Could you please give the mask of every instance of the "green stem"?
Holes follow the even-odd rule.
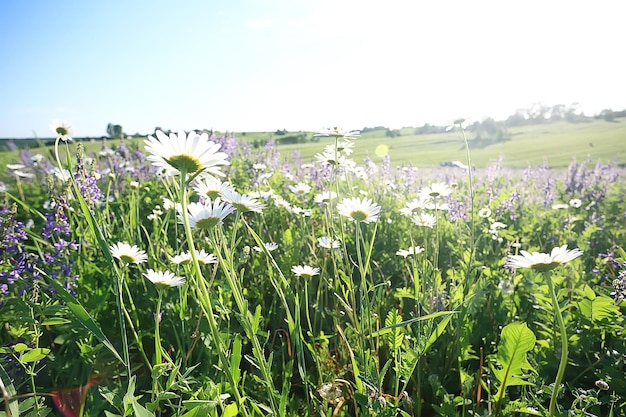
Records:
[[[222,340],[213,310],[210,292],[207,286],[201,271],[196,253],[192,231],[190,226],[187,208],[187,189],[186,172],[182,171],[180,183],[181,217],[183,221],[183,226],[187,243],[192,259],[192,266],[196,283],[196,290],[198,294],[199,303],[208,322],[212,337],[217,349],[220,360],[225,374],[231,387],[233,395],[241,413],[245,416],[249,416],[248,410],[244,405],[242,399],[237,383],[229,371],[230,367],[230,363],[226,355]]]
[[[549,408],[549,416],[551,417],[555,415],[556,402],[561,382],[566,368],[568,355],[568,340],[564,321],[561,312],[555,290],[550,273],[546,272],[544,275],[547,281],[549,290],[551,297],[554,311],[560,331],[561,339],[561,354],[559,366],[552,393]]]

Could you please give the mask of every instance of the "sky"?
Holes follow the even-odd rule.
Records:
[[[154,0],[69,1],[25,0],[0,3],[0,138],[53,137],[48,125],[54,120],[68,121],[76,137],[103,136],[109,123],[121,125],[127,134],[151,134],[156,127],[175,130],[213,129],[222,132],[274,131],[278,129],[314,131],[331,127],[350,129],[378,126],[395,128],[431,124],[443,125],[455,119],[492,117],[499,121],[535,103],[550,105],[579,103],[586,115],[594,115],[606,108],[626,110],[626,58],[624,54],[626,2],[619,0],[577,1],[397,0],[187,0],[178,2]]]

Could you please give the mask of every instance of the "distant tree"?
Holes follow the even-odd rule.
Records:
[[[399,129],[393,129],[387,128],[385,134],[385,136],[390,137],[396,137],[401,136],[401,133]]]
[[[118,139],[123,137],[123,133],[122,126],[120,125],[116,125],[109,123],[106,130],[110,138],[114,139]]]

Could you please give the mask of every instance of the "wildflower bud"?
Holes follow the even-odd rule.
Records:
[[[609,388],[610,388],[608,383],[602,380],[597,380],[595,383],[596,387],[602,390],[609,390]]]

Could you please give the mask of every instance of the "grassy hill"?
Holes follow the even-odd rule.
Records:
[[[575,159],[579,161],[588,159],[610,163],[626,164],[626,118],[610,122],[600,119],[595,119],[585,123],[574,123],[560,122],[523,126],[508,129],[510,140],[499,142],[475,141],[471,132],[466,133],[470,147],[472,163],[478,167],[483,167],[502,156],[504,160],[504,165],[510,167],[520,167],[535,166],[546,161],[552,167],[564,167]],[[378,145],[386,145],[393,166],[411,165],[419,167],[438,166],[441,162],[454,160],[467,161],[466,152],[462,132],[458,130],[442,133],[416,135],[414,128],[402,128],[400,137],[387,137],[382,130],[364,133],[356,142],[353,159],[359,162],[368,156],[377,163],[383,159],[375,154]],[[312,142],[313,132],[305,132],[307,143],[281,144],[279,139],[286,137],[269,132],[247,132],[234,135],[240,140],[262,147],[268,139],[274,139],[282,156],[289,159],[293,152],[297,151],[305,162],[313,161],[315,154],[322,151],[325,145],[334,143],[331,138],[320,138]],[[15,142],[31,147],[32,152],[48,155],[53,147],[45,145],[46,139],[38,141],[27,139],[22,139]],[[10,151],[0,141],[0,166],[17,161],[17,151]],[[102,145],[102,141],[84,141],[87,152],[98,152]],[[126,139],[132,143],[143,144],[143,137]],[[117,141],[108,140],[107,145],[114,146]]]

